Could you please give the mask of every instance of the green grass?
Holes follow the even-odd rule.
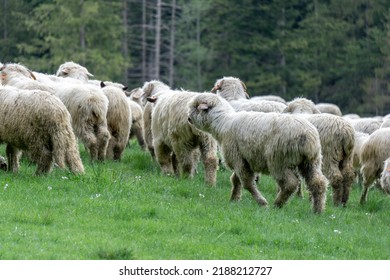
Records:
[[[327,207],[323,214],[315,215],[311,211],[307,192],[304,199],[293,197],[283,209],[277,209],[271,206],[277,192],[273,179],[263,176],[258,186],[271,205],[268,209],[258,207],[248,192],[244,191],[241,202],[230,203],[230,171],[220,168],[216,188],[204,186],[202,166],[194,179],[179,179],[160,174],[158,166],[152,161],[148,153],[140,150],[134,142],[131,148],[127,148],[122,161],[90,164],[86,153],[81,146],[81,152],[87,175],[77,177],[57,168],[48,175],[39,177],[34,175],[35,167],[23,159],[18,175],[0,171],[0,259],[23,260],[83,260],[87,259],[166,260],[223,260],[261,259],[278,260],[333,260],[337,259],[364,260],[390,259],[390,198],[376,189],[370,190],[368,203],[363,206],[359,205],[360,187],[355,184],[347,208],[337,208],[331,205],[331,192],[329,188]],[[0,154],[4,154],[2,145]]]

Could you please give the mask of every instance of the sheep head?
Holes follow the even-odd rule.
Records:
[[[6,85],[12,77],[21,77],[21,76],[34,80],[36,80],[36,78],[32,71],[30,70],[26,67],[20,64],[19,64],[9,63],[11,64],[7,64],[3,65],[0,69],[1,73],[1,84]]]

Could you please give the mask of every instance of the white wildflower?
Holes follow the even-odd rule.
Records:
[[[100,197],[102,195],[100,194],[94,194],[96,195],[92,195],[91,198],[91,199],[95,199]]]
[[[204,198],[206,196],[204,195],[200,193],[199,192],[199,197]]]
[[[4,187],[4,191],[6,191],[8,187],[8,183],[6,183]]]
[[[334,233],[339,234],[341,234],[341,231],[340,231],[336,229],[335,228]]]
[[[52,189],[52,187],[50,186],[48,186],[48,190],[51,191]]]
[[[333,214],[328,218],[333,219],[337,218],[336,217],[335,214]]]
[[[69,178],[65,176],[60,177],[64,180],[67,180]]]

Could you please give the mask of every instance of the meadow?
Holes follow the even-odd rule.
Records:
[[[331,202],[331,188],[328,189],[327,207],[322,215],[312,214],[307,191],[302,199],[294,196],[282,210],[271,206],[276,195],[276,187],[272,177],[262,176],[258,186],[271,205],[266,209],[258,207],[248,192],[244,190],[241,202],[230,202],[230,184],[229,179],[231,172],[222,167],[218,171],[217,184],[215,188],[206,187],[203,181],[202,165],[194,179],[180,179],[162,174],[147,152],[141,150],[133,141],[120,162],[107,161],[91,164],[84,149],[79,146],[86,171],[85,176],[75,176],[64,170],[54,169],[52,173],[44,176],[34,176],[35,166],[22,158],[20,172],[16,174],[0,171],[0,259],[7,260],[249,260],[390,260],[390,198],[377,189],[370,190],[368,203],[362,207],[359,203],[361,187],[355,183],[347,208],[334,207]],[[4,156],[4,144],[0,150]]]

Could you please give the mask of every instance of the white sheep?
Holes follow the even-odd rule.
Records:
[[[233,172],[231,177],[232,189],[231,200],[240,200],[242,186],[249,191],[260,206],[267,206],[267,201],[255,186],[255,178],[257,172],[271,175],[276,181],[278,185],[278,193],[274,204],[278,207],[282,207],[297,189],[300,182],[299,175],[303,176],[310,192],[314,213],[321,213],[325,207],[327,181],[321,170],[321,146],[318,132],[315,127],[302,117],[287,114],[252,112],[236,112],[227,101],[211,93],[205,93],[195,96],[189,104],[189,121],[198,128],[213,135],[220,145],[224,161]]]
[[[260,96],[254,96],[250,98],[250,100],[255,101],[261,101],[266,100],[278,102],[282,103],[286,105],[287,103],[285,99],[279,96],[275,95],[264,95]]]
[[[3,76],[2,82],[6,84],[10,84],[18,86],[22,88],[34,89],[42,89],[49,90],[63,102],[71,115],[72,126],[75,134],[82,142],[90,154],[91,160],[104,160],[106,155],[106,151],[110,135],[107,128],[107,121],[106,117],[108,108],[108,100],[100,88],[93,86],[76,82],[75,84],[74,79],[51,79],[51,77],[44,79],[40,74],[40,79],[46,83],[40,83],[35,81],[36,77],[32,72],[24,66],[19,64],[6,64],[3,68],[2,72]]]
[[[326,113],[333,114],[338,116],[342,116],[342,113],[340,109],[336,104],[328,103],[319,103],[314,106],[322,113]]]
[[[247,111],[270,112],[281,112],[285,109],[286,105],[280,102],[268,100],[256,100],[248,99],[249,97],[246,91],[247,90],[245,85],[240,79],[233,77],[225,77],[216,81],[215,85],[211,91],[216,93],[220,96],[228,101],[233,108],[237,111]]]
[[[381,187],[386,193],[390,194],[390,181],[388,177],[389,173],[389,169],[390,145],[390,128],[382,128],[375,131],[369,136],[368,140],[364,143],[362,147],[361,158],[361,171],[363,178],[363,188],[361,196],[360,203],[363,204],[367,201],[368,196],[368,192],[370,188],[376,180],[381,179]]]
[[[361,167],[360,161],[362,148],[363,144],[368,140],[369,136],[369,134],[357,131],[355,133],[355,144],[353,152],[353,165],[355,172],[355,173],[357,180],[358,183],[361,183],[361,175],[360,171]]]
[[[160,81],[156,80],[150,80],[152,81],[145,82],[142,88],[142,94],[140,94],[140,101],[144,108],[143,112],[144,128],[144,138],[147,148],[151,155],[154,160],[155,158],[155,153],[153,143],[152,128],[152,111],[154,106],[153,102],[147,102],[147,98],[155,98],[161,94],[169,94],[173,92],[168,85]]]
[[[232,100],[229,102],[232,107],[238,112],[239,111],[247,111],[268,112],[277,112],[281,113],[286,107],[286,105],[280,102],[268,100],[264,100],[254,101],[245,99],[241,99],[239,100]]]
[[[168,94],[166,93],[160,95],[154,99],[154,104],[152,112],[152,132],[154,149],[157,161],[164,173],[178,173],[182,176],[194,177],[195,170],[200,155],[205,171],[205,182],[207,185],[214,186],[216,182],[216,176],[218,165],[217,148],[217,144],[214,138],[209,134],[194,127],[188,122],[187,105],[190,100],[199,93],[194,92],[179,91],[174,91]]]
[[[19,158],[22,151],[26,151],[37,165],[36,174],[38,175],[50,172],[54,162],[61,168],[68,167],[72,173],[79,174],[84,174],[84,167],[81,160],[75,136],[72,130],[70,121],[71,117],[63,103],[51,93],[39,90],[23,90],[9,86],[0,87],[0,142],[7,144],[6,151],[8,162],[8,170],[15,172],[19,171]]]
[[[296,98],[287,104],[288,105],[285,111],[294,114],[300,114],[315,126],[319,133],[320,137],[323,157],[322,162],[322,170],[332,186],[333,194],[333,203],[337,206],[341,205],[345,206],[349,198],[349,195],[355,175],[353,167],[353,151],[355,143],[355,132],[351,124],[346,120],[339,116],[326,113],[312,113],[318,110],[310,99],[302,98]]]
[[[103,82],[101,82],[101,85],[103,92],[107,97],[109,101],[107,113],[107,126],[111,136],[108,145],[106,155],[107,159],[120,160],[125,149],[128,143],[132,122],[132,112],[126,96],[124,94],[122,89],[114,85],[107,85]]]
[[[69,77],[80,80],[84,82],[88,82],[89,81],[89,77],[93,76],[86,68],[78,64],[71,61],[70,62],[66,62],[60,65],[58,69],[56,74],[58,77],[62,77],[67,78]],[[99,85],[99,83],[98,83],[94,85]]]
[[[366,118],[351,119],[349,120],[356,131],[364,132],[365,133],[372,134],[373,132],[381,127],[382,121],[375,118],[369,117],[364,117]]]
[[[383,128],[390,127],[390,117],[385,117],[384,116],[383,121],[380,128]]]
[[[348,119],[359,119],[360,117],[359,115],[354,113],[349,113],[351,114],[346,114],[342,116],[343,118]]]
[[[137,103],[128,97],[127,96],[127,100],[131,109],[132,115],[132,122],[130,134],[129,139],[131,139],[136,138],[138,143],[143,150],[146,150],[146,145],[144,137],[144,128],[143,111],[142,107]]]

